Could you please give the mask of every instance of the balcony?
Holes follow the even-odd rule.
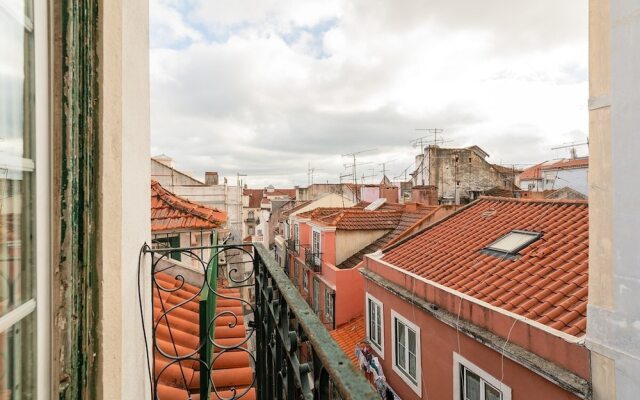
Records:
[[[305,255],[305,262],[307,266],[315,272],[321,272],[322,260],[322,253],[318,252],[313,252],[312,248],[306,248]]]
[[[294,239],[287,239],[286,242],[286,246],[288,250],[292,253],[296,255],[298,254],[298,244],[296,240]]]
[[[376,399],[377,395],[363,375],[358,372],[264,246],[258,243],[254,246],[227,245],[211,247],[142,249],[152,255],[152,284],[154,311],[152,331],[153,345],[153,380],[154,399],[159,400],[179,398],[222,399]],[[196,272],[192,266],[187,270],[171,257],[178,253],[200,261]],[[224,254],[227,266],[218,266],[218,259]],[[208,253],[207,260],[200,257],[202,248]]]

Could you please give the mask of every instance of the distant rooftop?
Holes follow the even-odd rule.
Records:
[[[152,232],[210,229],[223,227],[227,219],[227,214],[220,210],[202,205],[189,201],[166,190],[156,181],[151,180],[151,222]]]

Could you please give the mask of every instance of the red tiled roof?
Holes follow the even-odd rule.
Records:
[[[343,209],[336,213],[332,213],[321,215],[312,213],[311,218],[313,221],[327,226],[332,226],[342,230],[387,230],[394,229],[398,224],[402,215],[402,211],[371,211],[355,209]]]
[[[357,367],[359,368],[359,363],[355,355],[355,346],[366,339],[364,316],[361,316],[331,331],[330,334],[340,347],[353,363]]]
[[[249,203],[248,208],[260,208],[263,201],[266,197],[273,196],[286,196],[292,199],[296,198],[297,189],[274,189],[271,191],[264,189],[250,189],[246,188],[248,189],[243,189],[243,195],[249,197]],[[269,203],[268,199],[265,203]]]
[[[542,166],[542,170],[568,169],[577,168],[587,168],[589,164],[589,157],[584,157],[582,158],[568,159],[564,159],[559,161],[550,163],[546,163]]]
[[[386,251],[383,260],[405,270],[493,305],[578,337],[585,334],[586,322],[588,266],[588,207],[586,201],[550,200],[528,200],[484,197]],[[543,236],[519,252],[519,256],[513,259],[503,258],[482,252],[485,247],[512,230],[539,231]]]
[[[544,163],[542,163],[533,166],[526,169],[519,175],[519,179],[522,180],[535,180],[542,179],[541,170],[541,168]]]
[[[248,208],[260,208],[264,190],[262,189],[244,189],[243,191],[243,195],[249,197],[249,203]]]
[[[154,291],[154,324],[159,322],[156,331],[156,343],[165,354],[181,356],[192,354],[199,345],[199,298],[200,288],[184,283],[167,274],[159,273],[154,276],[167,292]],[[240,350],[222,350],[214,347],[212,380],[218,393],[223,398],[232,398],[234,387],[238,397],[247,391],[241,399],[256,400],[255,388],[250,388],[255,378],[248,352]],[[154,355],[155,376],[159,381],[158,400],[183,400],[189,398],[189,393],[198,394],[200,378],[200,364],[194,360],[186,360],[169,365],[171,361],[155,350]],[[242,304],[240,300],[218,297],[216,312],[219,316],[215,321],[215,340],[217,344],[232,347],[244,342],[246,338]],[[218,293],[226,297],[240,297],[239,289],[218,289]],[[165,319],[163,311],[178,306],[167,314]],[[217,398],[212,388],[212,398]],[[239,345],[246,349],[246,343]],[[236,320],[230,313],[238,316]]]
[[[195,203],[182,198],[166,190],[157,181],[151,180],[151,222],[152,232],[203,229],[212,229],[222,227],[227,219],[227,214],[222,211]]]
[[[402,213],[398,223],[392,230],[348,258],[341,263],[337,267],[341,269],[353,268],[359,264],[363,259],[365,254],[369,254],[383,248],[396,240],[403,235],[407,235],[414,230],[418,229],[420,222],[425,220],[439,209],[439,206],[431,206],[415,203],[415,209],[401,211]],[[393,207],[393,204],[389,204],[388,207]],[[404,209],[405,206],[401,205]]]

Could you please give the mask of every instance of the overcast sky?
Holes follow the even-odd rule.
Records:
[[[243,178],[251,187],[307,185],[309,164],[315,169],[314,182],[337,182],[348,160],[340,155],[375,148],[359,158],[358,176],[376,175],[366,181],[379,181],[384,161],[391,179],[411,165],[418,151],[409,140],[427,134],[417,128],[443,128],[444,146],[456,147],[477,144],[491,155],[490,162],[525,165],[568,155],[568,150],[550,150],[555,146],[574,141],[586,142],[588,129],[587,4],[584,0],[546,0],[524,1],[494,0],[350,0],[151,0],[151,25],[152,155],[163,153],[175,158],[177,168],[201,175],[206,171],[217,171],[235,181],[236,172],[248,175]],[[578,153],[587,154],[584,145]]]

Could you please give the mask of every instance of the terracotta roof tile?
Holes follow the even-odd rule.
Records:
[[[554,162],[549,163],[545,163],[541,168],[543,170],[568,169],[575,168],[584,168],[588,167],[589,163],[589,157],[581,157],[583,158],[568,159],[564,159]]]
[[[389,248],[383,256],[383,260],[425,278],[472,296],[495,306],[512,311],[567,333],[578,336],[585,335],[586,306],[588,290],[588,207],[585,201],[539,200],[528,200],[484,197],[449,217],[402,242]],[[515,257],[503,257],[487,254],[482,251],[485,247],[512,230],[540,232],[542,237],[525,248]]]
[[[521,173],[520,172],[519,179],[522,180],[533,180],[542,179],[541,168],[544,163],[543,163],[532,166],[526,169]]]
[[[151,222],[152,232],[187,230],[212,229],[218,228],[223,226],[227,219],[227,214],[222,211],[195,203],[182,198],[166,190],[156,181],[151,181]]]
[[[198,288],[180,281],[167,274],[159,273],[155,274],[156,284],[171,292],[165,293],[154,289],[154,323],[157,323],[156,334],[156,342],[159,348],[168,355],[191,355],[199,345],[199,319],[198,310],[199,292]],[[222,398],[232,398],[234,387],[238,396],[246,391],[242,399],[252,400],[256,399],[255,389],[251,388],[255,375],[251,367],[251,361],[248,353],[240,350],[229,350],[225,351],[214,347],[212,378],[216,389]],[[197,399],[200,375],[198,361],[189,360],[173,363],[156,350],[154,356],[155,377],[159,380],[158,400]],[[228,346],[238,345],[246,340],[246,336],[241,301],[219,297],[217,303],[217,313],[234,312],[238,317],[223,314],[215,320],[215,336],[217,344]],[[219,293],[225,296],[241,297],[238,289],[219,289]],[[180,307],[171,310],[164,319],[162,310],[167,310],[176,305]],[[212,391],[212,398],[216,398]]]
[[[358,361],[355,355],[355,346],[366,339],[365,325],[364,318],[361,316],[331,331],[330,334],[344,352],[354,364],[357,367],[359,367]]]

